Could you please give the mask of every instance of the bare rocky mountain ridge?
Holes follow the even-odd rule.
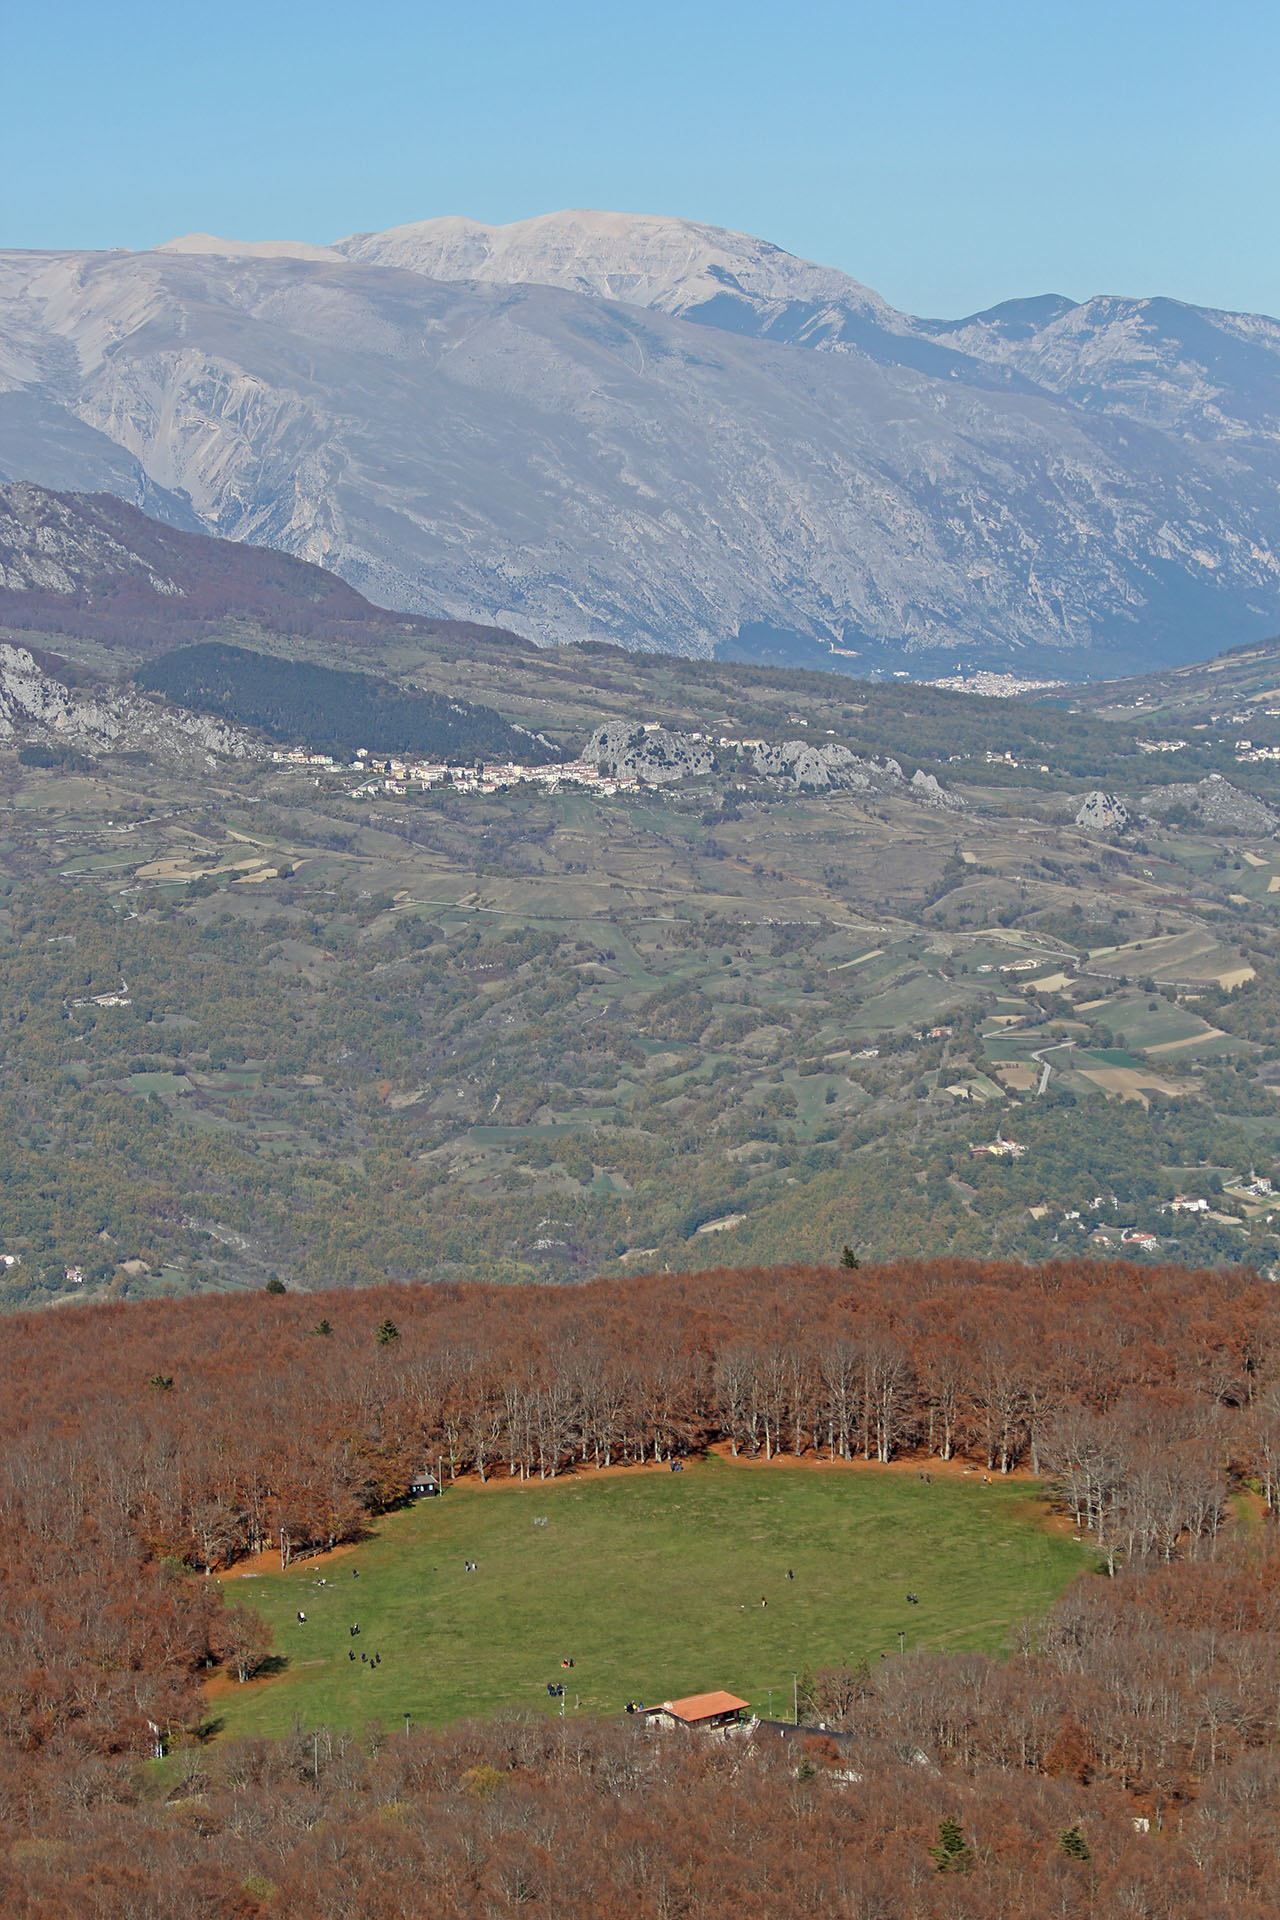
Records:
[[[157,599],[174,603],[219,598],[240,611],[268,611],[271,601],[294,612],[310,604],[327,606],[335,615],[360,618],[375,611],[339,579],[280,554],[211,540],[204,535],[174,530],[141,511],[127,509],[109,495],[68,497],[36,485],[20,482],[0,487],[0,594],[50,595],[65,600],[113,602],[134,612]],[[175,603],[170,611],[179,618],[184,608]],[[210,593],[216,582],[221,594]]]
[[[1102,675],[1187,659],[1265,632],[1280,616],[1280,325],[1156,300],[1020,301],[958,323],[912,319],[846,276],[745,236],[671,219],[572,212],[496,229],[450,219],[315,246],[188,237],[151,252],[0,254],[0,476],[116,493],[174,522],[322,563],[383,607],[507,625],[541,642],[598,638],[692,654],[778,650],[859,670],[946,658]]]
[[[1273,837],[1280,832],[1280,814],[1256,795],[1246,792],[1218,774],[1196,782],[1178,782],[1146,789],[1138,800],[1096,789],[1086,795],[1074,815],[1074,825],[1111,839],[1124,833],[1134,824],[1159,822],[1178,808],[1194,817],[1202,832],[1234,836]]]
[[[168,524],[144,511],[112,494],[60,493],[26,482],[0,483],[0,626],[93,638],[133,656],[160,651],[222,629],[226,620],[249,622],[294,640],[307,634],[357,647],[396,636],[445,638],[465,644],[482,636],[506,646],[527,647],[517,636],[492,628],[400,615],[371,604],[335,573],[262,545],[222,539]]]
[[[68,685],[24,648],[0,642],[0,745],[31,744],[63,746],[90,753],[133,751],[162,762],[198,759],[214,765],[214,756],[239,760],[261,758],[265,749],[245,731],[210,716],[146,699],[127,686],[83,688]]]

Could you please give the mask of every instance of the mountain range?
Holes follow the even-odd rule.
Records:
[[[226,540],[167,524],[112,494],[60,493],[26,482],[0,483],[0,628],[91,639],[131,657],[170,650],[178,643],[223,634],[228,622],[251,625],[295,641],[304,635],[358,647],[395,636],[446,638],[465,644],[480,634],[506,645],[521,645],[517,636],[491,628],[398,614],[372,604],[336,575],[308,562],[251,542]]]
[[[185,237],[148,252],[0,253],[0,477],[116,495],[175,527],[263,545],[327,567],[383,608],[507,626],[541,643],[599,638],[691,655],[788,660],[867,672],[995,665],[1072,679],[1158,668],[1261,636],[1280,622],[1280,323],[1152,299],[1025,299],[955,322],[912,318],[841,272],[802,261],[760,240],[677,219],[570,211],[497,228],[451,217],[347,238],[329,247]]]

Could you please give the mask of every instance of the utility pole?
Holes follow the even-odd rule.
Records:
[[[798,1674],[793,1669],[793,1707],[794,1725],[799,1726],[798,1703]]]
[[[905,1660],[905,1631],[900,1629],[898,1633],[900,1644],[900,1657]]]

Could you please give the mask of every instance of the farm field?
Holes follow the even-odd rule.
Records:
[[[777,1461],[767,1467],[712,1458],[672,1475],[665,1467],[538,1483],[467,1486],[380,1519],[368,1543],[278,1574],[226,1578],[228,1596],[256,1607],[272,1625],[283,1672],[245,1685],[221,1684],[210,1700],[210,1720],[227,1736],[280,1735],[296,1723],[347,1727],[436,1723],[513,1708],[558,1711],[547,1685],[565,1682],[567,1710],[610,1714],[632,1699],[650,1701],[721,1686],[740,1693],[759,1711],[789,1712],[793,1672],[831,1663],[900,1657],[899,1629],[907,1647],[999,1650],[1015,1623],[1046,1608],[1090,1561],[1087,1550],[1046,1526],[1029,1482],[983,1485],[981,1474],[938,1473],[925,1485],[914,1468],[835,1467]]]
[[[1105,723],[1019,703],[722,665],[425,639],[417,651],[369,657],[438,695],[487,699],[576,752],[602,719],[827,742],[937,777],[962,806],[923,806],[910,789],[814,790],[724,767],[638,795],[545,791],[356,793],[351,771],[248,760],[216,767],[103,752],[80,773],[0,755],[0,970],[6,1006],[27,1010],[0,1077],[0,1130],[10,1145],[0,1222],[0,1309],[74,1299],[392,1279],[578,1279],[657,1266],[835,1257],[847,1242],[867,1261],[907,1252],[1044,1259],[1077,1239],[1099,1194],[1138,1253],[1206,1263],[1247,1258],[1280,1273],[1280,1230],[1261,1208],[1227,1219],[1161,1213],[1177,1190],[1261,1173],[1279,1182],[1280,841],[1251,813],[1238,832],[1186,811],[1156,815],[1109,843],[1074,822],[1084,791],[1102,785],[1127,796],[1210,770],[1275,800],[1275,770],[1241,770],[1222,743],[1191,745],[1173,770],[1138,750],[1133,721]],[[1026,1148],[1017,1168],[971,1154],[999,1130]],[[993,728],[1015,764],[987,761]]]

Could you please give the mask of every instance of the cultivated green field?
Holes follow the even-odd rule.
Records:
[[[899,1656],[899,1628],[913,1647],[1000,1649],[1011,1626],[1048,1605],[1089,1562],[1086,1551],[1048,1528],[1027,1484],[983,1485],[980,1475],[920,1482],[915,1473],[865,1468],[825,1471],[778,1462],[764,1469],[711,1460],[687,1468],[462,1490],[379,1520],[375,1537],[353,1552],[252,1580],[228,1578],[228,1596],[254,1605],[271,1621],[286,1668],[278,1676],[217,1689],[210,1713],[228,1735],[281,1734],[297,1722],[359,1727],[371,1721],[431,1723],[513,1707],[559,1711],[546,1683],[565,1681],[567,1710],[617,1713],[628,1699],[653,1700],[726,1686],[761,1710],[790,1708],[793,1671],[838,1661]],[[359,1655],[383,1656],[372,1672]]]

